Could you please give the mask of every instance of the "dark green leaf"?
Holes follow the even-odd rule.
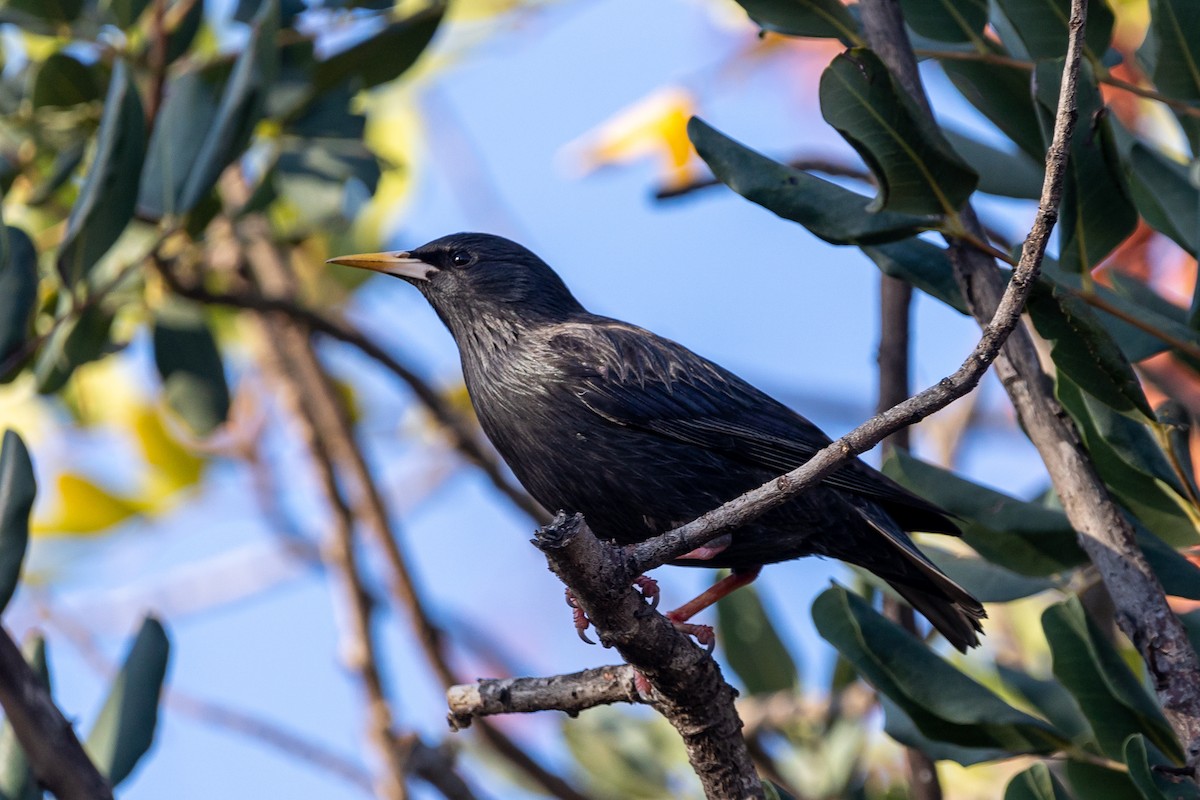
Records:
[[[0,365],[4,364],[25,347],[31,335],[32,323],[36,311],[38,278],[37,269],[37,255],[32,242],[22,230],[0,223]],[[16,369],[0,372],[0,381],[6,381],[16,374]]]
[[[28,199],[28,203],[35,206],[44,204],[70,179],[86,154],[86,140],[81,140],[65,147],[57,153],[49,171],[31,192]]]
[[[1064,272],[1082,273],[1099,263],[1133,232],[1137,224],[1138,216],[1115,144],[1113,124],[1106,112],[1090,65],[1086,61],[1081,64],[1078,87],[1078,116],[1080,123],[1072,139],[1060,210],[1059,233],[1060,248],[1059,263]],[[1036,71],[1036,96],[1043,113],[1043,135],[1045,144],[1049,144],[1051,123],[1056,109],[1063,67],[1061,60],[1039,62]]]
[[[941,570],[980,601],[985,603],[1008,602],[1030,596],[1055,587],[1055,583],[1047,579],[1022,575],[980,558],[957,555],[939,548],[923,545],[922,550]]]
[[[242,154],[262,114],[267,93],[276,73],[277,51],[275,45],[278,17],[275,0],[264,0],[247,43],[226,80],[222,81],[217,70],[183,72],[167,82],[165,100],[153,133],[138,198],[139,209],[146,215],[156,217],[189,212],[210,192],[224,168]]]
[[[137,189],[146,143],[143,109],[135,86],[124,62],[118,61],[111,77],[94,156],[78,198],[73,206],[58,258],[58,268],[65,284],[70,287],[82,280],[119,237],[132,217],[137,197]]]
[[[879,194],[868,211],[884,210],[921,215],[952,214],[962,207],[978,183],[978,176],[954,151],[936,126],[928,121],[878,57],[867,48],[856,48],[836,57],[822,75],[820,82],[820,100],[823,117],[856,149],[870,167],[879,184]]]
[[[1013,777],[1007,785],[1004,795],[1004,800],[1071,800],[1071,798],[1050,772],[1044,763],[1039,762]]]
[[[737,0],[755,23],[765,30],[793,36],[824,38],[836,38],[847,44],[861,44],[862,40],[858,32],[858,24],[839,0]]]
[[[45,21],[56,23],[67,23],[76,19],[80,14],[83,8],[84,0],[5,0],[0,4],[0,8],[29,15]]]
[[[101,0],[100,8],[111,14],[119,28],[127,28],[137,21],[142,13],[150,4],[151,0]]]
[[[1129,778],[1146,800],[1198,800],[1200,793],[1194,780],[1172,779],[1155,770],[1155,766],[1173,766],[1155,750],[1153,759],[1144,735],[1137,734],[1130,737],[1124,744],[1124,760],[1129,769]]]
[[[1065,734],[1075,743],[1081,745],[1094,741],[1094,735],[1088,722],[1071,693],[1058,681],[1037,679],[1028,673],[997,663],[997,671],[1004,684],[1014,690],[1037,710],[1040,715]]]
[[[205,3],[201,0],[173,0],[167,15],[167,21],[174,21],[174,25],[167,30],[165,60],[168,65],[186,53],[200,29],[203,20]],[[188,3],[182,16],[177,16],[177,10],[184,3]]]
[[[200,308],[178,302],[160,310],[154,325],[153,338],[155,362],[162,380],[165,399],[174,412],[178,414],[196,435],[207,436],[228,418],[230,402],[228,388],[219,351]]]
[[[1028,69],[971,61],[947,61],[941,63],[943,71],[958,90],[968,101],[1037,163],[1044,163],[1046,148],[1040,133],[1040,125],[1031,91],[1031,73]]]
[[[15,431],[9,430],[4,432],[2,448],[0,452],[0,613],[5,608],[16,590],[27,545],[29,529],[29,517],[36,494],[36,483],[29,454],[21,438]]]
[[[32,94],[32,103],[35,108],[50,106],[65,107],[97,100],[102,96],[101,89],[96,79],[95,72],[75,58],[62,52],[56,52],[47,57],[38,68]]]
[[[1007,152],[987,145],[973,138],[948,129],[942,129],[943,134],[954,149],[980,177],[978,191],[991,194],[1022,199],[1040,199],[1044,171],[1041,165],[1021,151]]]
[[[904,280],[963,314],[968,313],[967,306],[955,279],[952,265],[945,248],[917,238],[908,238],[900,241],[877,245],[862,246],[863,252],[887,275]]]
[[[742,196],[784,218],[801,224],[818,237],[833,244],[873,244],[907,238],[918,232],[933,228],[938,222],[937,217],[867,211],[869,199],[828,181],[778,163],[721,134],[696,117],[688,123],[688,134],[694,146],[718,179]]]
[[[373,87],[397,78],[413,65],[432,39],[446,10],[442,4],[436,4],[406,18],[391,22],[381,31],[317,64],[314,76],[314,90],[319,93],[331,88],[348,79],[355,90]]]
[[[113,314],[99,303],[88,306],[78,313],[72,312],[69,298],[61,295],[59,314],[67,318],[57,325],[48,340],[42,346],[35,361],[34,373],[38,391],[44,394],[54,393],[63,387],[78,366],[101,357],[109,351],[109,334],[114,318]]]
[[[997,0],[1000,8],[1017,33],[1029,57],[1034,60],[1062,58],[1066,54],[1068,41],[1068,23],[1070,15],[1070,0]],[[1114,17],[1105,0],[1093,0],[1088,6],[1085,36],[1087,47],[1097,57],[1103,56],[1111,42]]]
[[[1182,760],[1182,753],[1171,729],[1154,699],[1146,691],[1113,647],[1086,614],[1077,598],[1072,598],[1050,607],[1043,613],[1042,624],[1052,653],[1054,674],[1076,698],[1082,711],[1089,721],[1102,750],[1111,758],[1123,758],[1124,742],[1131,734],[1144,733],[1162,749]]]
[[[1062,404],[1075,421],[1101,478],[1124,506],[1153,533],[1174,546],[1194,545],[1200,542],[1188,501],[1163,481],[1131,465],[1131,451],[1128,443],[1121,443],[1119,448],[1107,440],[1106,436],[1121,429],[1123,417],[1100,404],[1088,403],[1082,390],[1067,376],[1060,373],[1056,379],[1056,394]],[[1099,422],[1093,417],[1097,412],[1103,417]]]
[[[885,695],[879,695],[880,705],[885,714],[884,732],[899,743],[907,747],[918,750],[934,761],[949,760],[964,766],[1010,758],[1009,752],[1002,748],[981,748],[963,747],[949,742],[932,740],[922,734],[913,721],[902,708]]]
[[[1200,191],[1190,182],[1186,166],[1166,157],[1158,151],[1138,142],[1133,145],[1129,160],[1131,194],[1138,211],[1152,227],[1168,236],[1194,257],[1200,252]]]
[[[919,34],[934,40],[946,42],[983,42],[983,29],[988,22],[988,3],[984,0],[900,0],[905,22]]]
[[[1159,580],[1167,594],[1194,600],[1200,600],[1200,568],[1176,549],[1138,524],[1135,519],[1134,524],[1138,544],[1151,568]]]
[[[719,601],[717,605],[718,620],[717,631],[729,666],[740,679],[750,695],[797,689],[799,670],[769,619],[754,586],[749,586],[732,593]]]
[[[1100,766],[1069,758],[1066,763],[1066,775],[1077,800],[1089,800],[1093,798],[1103,798],[1103,800],[1144,800],[1129,778],[1126,772]]]
[[[26,757],[9,722],[6,719],[0,730],[0,796],[8,800],[43,800],[44,794],[30,768]],[[45,640],[39,635],[33,635],[24,642],[21,649],[27,662],[46,688],[51,688],[46,658]]]
[[[146,617],[113,684],[103,707],[85,742],[85,747],[96,766],[114,786],[122,782],[132,772],[138,761],[152,745],[157,720],[159,700],[168,662],[169,640],[161,623],[153,617]]]
[[[1062,511],[1037,504],[1020,501],[996,491],[973,483],[945,470],[917,459],[901,451],[896,451],[884,461],[883,470],[885,474],[948,511],[962,522],[964,540],[989,561],[1024,575],[1043,576],[1064,572],[1086,561],[1086,556],[1077,544],[1075,532]]]
[[[1067,740],[1049,725],[1006,704],[998,696],[933,653],[926,645],[875,611],[862,599],[837,586],[824,591],[814,602],[812,612],[818,631],[846,657],[864,678],[903,709],[923,736],[962,747],[1007,749],[1010,753],[1046,753],[1059,749]]]
[[[1052,343],[1051,356],[1058,371],[1068,376],[1092,396],[1117,411],[1129,414],[1139,414],[1146,419],[1153,419],[1154,415],[1133,369],[1111,336],[1103,328],[1086,303],[1061,287],[1041,281],[1036,284],[1027,304],[1027,309],[1039,334]]]
[[[1145,41],[1137,55],[1158,90],[1166,95],[1183,100],[1200,100],[1200,5],[1192,0],[1150,0],[1151,20]]]

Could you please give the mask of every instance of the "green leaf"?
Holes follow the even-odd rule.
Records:
[[[880,193],[867,211],[884,210],[921,215],[954,214],[962,207],[978,183],[978,176],[954,151],[936,126],[927,120],[880,59],[867,48],[856,48],[836,56],[819,81],[822,116],[859,152],[877,179]]]
[[[1171,484],[1129,463],[1138,459],[1131,443],[1136,441],[1123,422],[1126,418],[1100,404],[1087,402],[1085,393],[1067,376],[1060,373],[1056,378],[1056,395],[1078,426],[1081,436],[1102,479],[1123,506],[1156,535],[1171,545],[1181,547],[1200,543],[1200,538],[1193,520],[1196,512]],[[1127,438],[1125,442],[1110,442],[1107,437],[1116,432]]]
[[[1152,760],[1149,747],[1143,734],[1135,734],[1127,739],[1124,746],[1124,760],[1129,770],[1129,777],[1145,800],[1197,800],[1200,796],[1200,792],[1195,781],[1184,779],[1172,779],[1155,770],[1156,766],[1172,766],[1155,751]]]
[[[980,177],[978,191],[990,194],[1021,199],[1040,199],[1044,170],[1040,164],[1021,151],[1009,152],[989,146],[969,136],[945,128],[941,131],[954,149]]]
[[[796,689],[798,685],[798,672],[796,664],[775,629],[763,606],[754,585],[741,589],[721,599],[717,605],[717,619],[718,639],[722,644],[726,661],[751,695]]]
[[[101,11],[110,14],[120,28],[127,28],[137,21],[142,13],[150,4],[151,0],[101,0],[100,5]],[[203,5],[199,1],[197,5]]]
[[[1059,233],[1060,246],[1059,263],[1064,272],[1082,273],[1099,263],[1136,229],[1138,216],[1116,147],[1112,120],[1102,110],[1104,106],[1090,64],[1085,61],[1081,64],[1078,87],[1078,119],[1082,122],[1072,138],[1060,210]],[[1060,86],[1064,61],[1040,61],[1036,68],[1036,96],[1043,115],[1043,140],[1048,146]]]
[[[884,460],[883,469],[885,474],[958,518],[962,523],[964,541],[989,561],[1024,575],[1043,576],[1064,572],[1086,561],[1086,555],[1078,546],[1075,533],[1063,511],[1023,501],[976,484],[901,451],[895,451]]]
[[[1004,800],[1071,800],[1070,796],[1050,772],[1044,763],[1039,762],[1013,777],[1007,785],[1004,795]]]
[[[1094,742],[1094,735],[1088,722],[1071,693],[1058,681],[1040,679],[1020,670],[997,663],[997,672],[1004,684],[1015,691],[1038,711],[1040,715],[1065,734],[1079,746]]]
[[[831,182],[778,163],[721,134],[696,117],[688,122],[688,135],[700,156],[712,170],[716,178],[747,199],[786,219],[799,223],[821,239],[834,244],[871,244],[904,239],[938,224],[937,217],[883,212],[874,213],[867,210],[869,199]]]
[[[976,748],[959,746],[953,743],[933,740],[923,735],[911,718],[903,709],[886,695],[879,695],[880,705],[885,714],[884,732],[899,743],[907,747],[918,750],[934,761],[949,760],[964,766],[1005,759],[1010,757],[1008,750],[1001,748]]]
[[[346,80],[350,81],[353,90],[370,88],[397,78],[412,66],[431,41],[439,26],[445,11],[444,4],[436,4],[408,17],[391,22],[379,32],[317,64],[313,80],[314,92],[321,93]]]
[[[183,17],[178,19],[175,25],[167,31],[165,59],[166,64],[170,64],[186,53],[200,29],[204,16],[205,3],[201,0],[174,0],[168,13],[168,19],[174,18],[174,9],[182,3],[190,3]]]
[[[51,106],[56,107],[65,107],[98,100],[102,95],[94,70],[85,65],[75,58],[60,51],[49,55],[38,68],[32,92],[32,103],[35,108]]]
[[[71,178],[86,154],[86,140],[79,140],[58,151],[50,168],[43,178],[33,189],[27,199],[29,205],[36,206],[44,204]]]
[[[813,604],[812,613],[819,633],[850,661],[864,678],[903,709],[924,737],[965,747],[1006,749],[1011,754],[1052,752],[1062,747],[1067,739],[1044,722],[1015,709],[986,688],[938,656],[923,643],[872,609],[863,599],[836,586],[823,592]]]
[[[1072,295],[1062,287],[1039,280],[1030,295],[1027,309],[1039,334],[1052,343],[1051,354],[1056,369],[1069,377],[1089,394],[1115,410],[1128,414],[1140,414],[1144,419],[1153,420],[1154,415],[1133,369],[1113,339],[1101,325],[1086,303]]]
[[[971,61],[947,61],[940,62],[942,69],[959,92],[978,110],[1038,164],[1044,164],[1046,149],[1040,131],[1040,124],[1031,92],[1031,73],[1028,69]],[[994,54],[1001,54],[994,48],[989,49]]]
[[[1157,577],[1168,595],[1194,600],[1200,600],[1200,568],[1176,549],[1135,522],[1134,526],[1138,544],[1151,568]]]
[[[151,747],[157,722],[158,704],[167,666],[170,646],[165,629],[155,617],[146,617],[113,684],[103,707],[85,742],[85,748],[98,769],[116,786],[129,776],[139,760]]]
[[[73,206],[58,258],[59,272],[67,286],[73,286],[85,277],[96,263],[118,239],[133,215],[146,142],[143,108],[125,62],[118,61],[114,68],[105,102],[103,115],[97,137],[96,151],[78,198]]]
[[[60,318],[65,316],[65,320],[57,325],[47,341],[42,345],[34,364],[34,373],[38,391],[43,394],[50,394],[62,388],[79,365],[101,358],[109,351],[109,335],[115,316],[100,303],[89,305],[79,312],[72,311],[70,299],[60,294]]]
[[[3,444],[0,450],[0,613],[6,607],[17,587],[27,546],[29,530],[29,517],[36,494],[36,483],[30,456],[20,436],[14,430],[6,430],[3,437]]]
[[[1152,227],[1169,237],[1195,258],[1200,251],[1200,190],[1190,182],[1186,166],[1168,158],[1158,151],[1139,142],[1134,142],[1129,158],[1131,194],[1138,211]]]
[[[1148,693],[1117,652],[1087,615],[1076,596],[1050,607],[1043,613],[1042,624],[1052,653],[1054,674],[1075,697],[1088,720],[1104,753],[1113,759],[1123,758],[1125,739],[1136,733],[1144,733],[1159,747],[1181,761],[1183,756],[1172,730],[1155,701]]]
[[[230,399],[220,354],[201,309],[190,304],[176,303],[160,309],[154,325],[153,340],[155,362],[163,383],[164,396],[168,404],[196,435],[203,436],[210,434],[228,418]]]
[[[737,0],[755,23],[765,30],[792,36],[823,38],[836,38],[847,44],[861,44],[863,40],[858,31],[858,24],[845,5],[837,0]]]
[[[1060,58],[1066,55],[1068,41],[1068,23],[1070,16],[1070,0],[997,0],[999,6],[1019,37],[1029,58],[1035,60]],[[1114,19],[1113,13],[1104,0],[1094,0],[1088,4],[1085,37],[1087,47],[1096,58],[1103,56],[1111,42]]]
[[[1192,0],[1150,0],[1150,26],[1145,40],[1137,55],[1158,90],[1171,97],[1184,100],[1200,100],[1200,6]]]
[[[0,4],[0,8],[26,14],[48,22],[57,23],[68,23],[76,19],[80,14],[84,5],[84,0],[5,0]]]
[[[44,794],[31,770],[26,757],[9,722],[5,720],[0,730],[0,796],[8,800],[43,800]],[[46,658],[45,640],[39,635],[32,635],[21,646],[25,659],[46,689],[50,690],[50,681]]]
[[[877,245],[861,246],[862,250],[879,268],[884,274],[904,280],[963,314],[967,314],[968,310],[954,275],[953,268],[946,249],[918,238],[908,238],[900,241]]]
[[[1090,798],[1103,798],[1103,800],[1144,800],[1130,779],[1126,772],[1104,767],[1074,759],[1068,759],[1066,763],[1066,773],[1068,781],[1078,800],[1090,800]]]
[[[604,797],[652,800],[671,796],[671,760],[682,748],[678,736],[672,738],[673,730],[659,717],[635,717],[610,705],[592,710],[574,719],[566,720],[562,726],[563,737],[578,766],[582,768]]]
[[[37,255],[32,242],[22,230],[0,223],[0,364],[4,364],[26,346],[31,336],[33,319],[37,308]],[[18,373],[15,368],[0,374],[0,381],[7,381]]]
[[[1055,587],[1056,583],[1047,579],[1022,575],[980,558],[961,556],[933,546],[923,545],[921,550],[947,575],[981,602],[988,603],[998,602],[1003,603],[1027,597]]]
[[[945,42],[983,42],[983,30],[988,20],[988,3],[984,0],[899,0],[905,21],[919,35],[935,40]]]
[[[222,81],[218,70],[184,72],[167,81],[165,100],[150,140],[149,151],[138,197],[138,208],[147,216],[158,217],[189,212],[211,191],[223,170],[243,153],[263,112],[266,97],[275,75],[278,57],[275,42],[278,25],[278,13],[276,0],[264,0],[251,31],[250,37],[226,80]]]

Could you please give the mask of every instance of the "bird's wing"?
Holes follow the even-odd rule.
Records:
[[[634,326],[601,318],[594,323],[564,325],[550,343],[551,351],[558,355],[569,386],[589,409],[614,424],[641,429],[716,452],[731,459],[778,475],[799,467],[832,441],[814,424],[735,375],[678,344]],[[957,527],[939,510],[860,461],[855,460],[824,479],[825,483],[882,503],[889,510],[902,509],[901,524],[912,529],[957,533]]]

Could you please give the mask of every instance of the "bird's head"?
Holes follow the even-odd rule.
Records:
[[[482,233],[458,233],[439,238],[410,251],[388,252],[336,257],[327,262],[366,269],[398,277],[414,285],[422,292],[457,339],[462,334],[479,334],[498,325],[505,328],[521,328],[564,321],[584,310],[558,275],[540,258],[523,246],[501,237]]]

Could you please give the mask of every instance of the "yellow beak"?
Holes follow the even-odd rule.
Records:
[[[433,273],[438,272],[437,268],[417,258],[413,258],[406,252],[391,252],[389,253],[375,253],[341,256],[330,259],[325,263],[337,264],[370,270],[412,280],[427,281]]]

